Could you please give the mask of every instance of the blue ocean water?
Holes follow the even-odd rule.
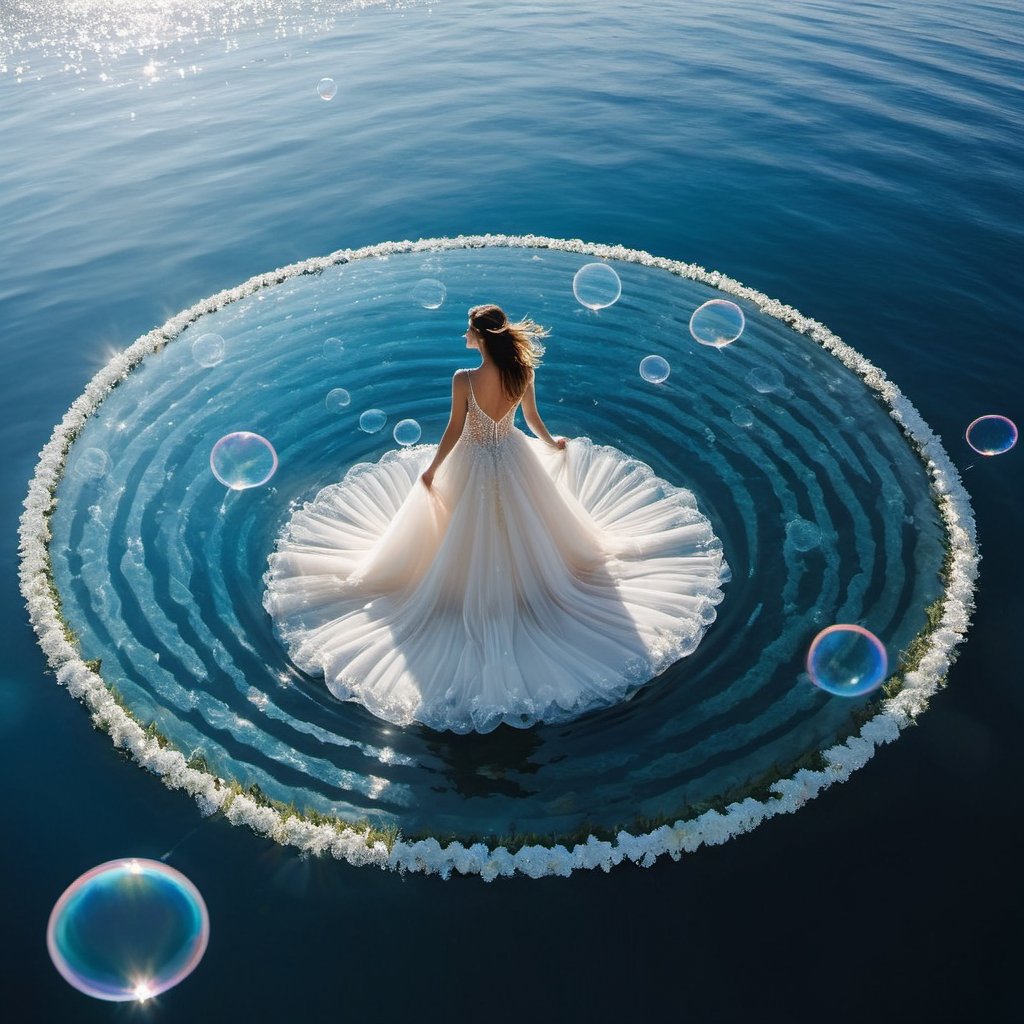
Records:
[[[0,197],[5,473],[2,559],[9,644],[0,708],[7,789],[5,999],[22,1020],[107,1020],[110,1010],[65,987],[46,958],[44,935],[49,908],[71,880],[92,865],[123,855],[170,858],[204,893],[211,915],[211,946],[196,973],[152,1009],[166,1019],[370,1016],[598,1016],[645,1007],[705,1020],[768,1019],[1010,1019],[1014,941],[1022,915],[1013,828],[1021,809],[1015,753],[1024,708],[1015,630],[1020,617],[1021,452],[984,460],[962,442],[966,424],[986,412],[1021,420],[1021,324],[1022,12],[1016,3],[854,3],[506,4],[163,3],[146,7],[100,0],[42,12],[10,3],[0,15]],[[816,317],[888,372],[944,440],[974,499],[984,557],[975,626],[944,691],[919,723],[844,786],[728,845],[671,862],[564,880],[442,883],[301,858],[222,822],[202,822],[193,803],[124,761],[45,671],[16,588],[16,520],[36,454],[67,407],[109,355],[199,298],[296,259],[379,241],[490,231],[610,241],[719,269]],[[324,75],[339,85],[330,103],[315,93]]]

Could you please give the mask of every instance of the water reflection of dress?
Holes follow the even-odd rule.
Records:
[[[514,427],[515,407],[496,423],[477,405],[471,384],[463,434],[427,489],[418,478],[435,450],[426,446],[389,452],[378,463],[358,465],[294,514],[270,559],[264,603],[297,666],[312,674],[323,674],[332,694],[360,702],[377,716],[402,726],[416,720],[438,730],[487,732],[504,722],[521,728],[539,721],[560,721],[622,700],[674,661],[692,652],[713,619],[728,572],[720,545],[689,492],[660,481],[647,466],[614,449],[574,438],[562,453]]]

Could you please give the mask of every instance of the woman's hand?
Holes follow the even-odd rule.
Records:
[[[564,437],[556,437],[558,438],[553,438],[552,443],[554,447],[560,450],[564,450],[566,447],[568,439]]]
[[[420,478],[428,490],[431,488],[435,472],[433,468],[429,468],[422,473]]]

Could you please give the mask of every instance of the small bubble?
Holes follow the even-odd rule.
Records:
[[[110,467],[110,458],[104,450],[94,447],[90,447],[85,449],[75,461],[73,467],[73,471],[76,476],[86,480],[98,480],[106,475]]]
[[[325,405],[328,412],[334,413],[338,413],[351,404],[351,395],[345,388],[336,388],[329,391],[325,399]]]
[[[639,365],[639,373],[643,380],[649,383],[659,384],[668,379],[671,371],[669,363],[661,355],[648,355],[642,359]]]
[[[781,391],[784,386],[784,380],[781,372],[772,367],[762,366],[755,368],[748,372],[745,379],[748,385],[758,392],[764,394]]]
[[[337,93],[337,85],[333,79],[329,77],[325,77],[320,80],[317,85],[317,92],[321,99],[325,101],[329,101],[333,99]]]
[[[419,281],[413,288],[411,294],[413,300],[425,309],[436,309],[443,305],[447,293],[445,285],[439,280],[427,278]]]
[[[616,271],[609,264],[596,262],[585,265],[576,272],[573,281],[573,293],[578,302],[589,309],[598,310],[613,305],[621,296],[621,281]]]
[[[692,314],[689,325],[691,335],[699,343],[708,346],[720,348],[732,343],[739,338],[745,328],[745,317],[739,306],[730,301],[722,299],[713,299],[704,303]]]
[[[370,434],[379,432],[385,425],[387,421],[387,415],[383,410],[377,409],[370,409],[363,412],[359,418],[359,428],[365,432]]]
[[[209,368],[217,365],[223,360],[225,353],[225,342],[223,337],[215,333],[204,333],[195,339],[192,343],[191,349],[194,360],[201,366]]]
[[[753,426],[754,419],[750,409],[744,406],[736,406],[731,410],[730,417],[733,423],[742,428],[748,428]]]
[[[325,339],[322,346],[322,354],[324,358],[330,361],[337,361],[344,355],[345,347],[342,339],[336,336],[332,336]]]
[[[819,546],[821,541],[821,529],[816,523],[797,517],[786,524],[786,534],[787,540],[796,551],[807,552]]]
[[[410,446],[416,444],[420,439],[422,432],[421,428],[418,422],[414,419],[409,418],[401,420],[397,423],[393,431],[394,440],[401,446]]]
[[[262,486],[274,475],[278,466],[277,454],[270,442],[260,435],[247,431],[239,431],[223,436],[213,447],[210,457],[211,468],[217,480],[232,490],[242,490]]]

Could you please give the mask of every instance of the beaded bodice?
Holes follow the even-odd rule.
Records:
[[[514,427],[515,413],[519,403],[515,403],[500,420],[496,421],[480,408],[476,400],[471,379],[467,373],[469,388],[468,410],[464,433],[472,442],[485,447],[496,447],[507,437]]]

